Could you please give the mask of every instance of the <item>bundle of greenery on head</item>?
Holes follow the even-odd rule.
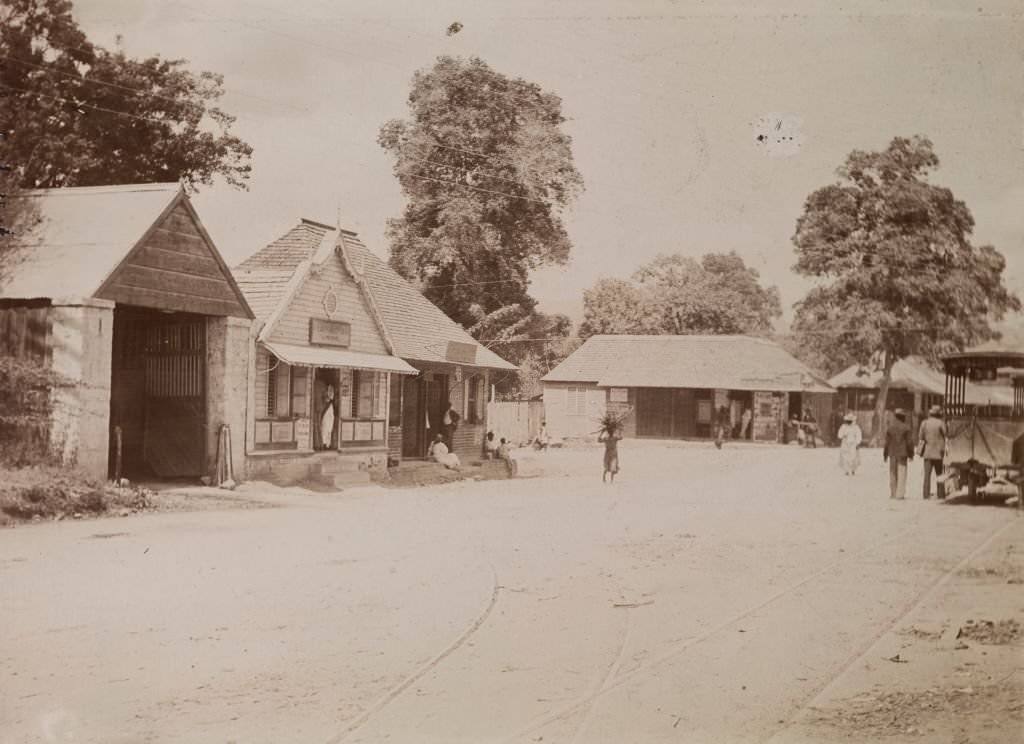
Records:
[[[620,411],[608,411],[599,419],[600,427],[599,432],[610,434],[618,431],[622,431],[624,427],[624,422],[631,412],[632,408]]]

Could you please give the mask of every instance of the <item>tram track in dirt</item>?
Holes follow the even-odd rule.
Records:
[[[858,649],[859,650],[828,678],[814,688],[795,709],[791,710],[785,719],[787,723],[777,729],[762,742],[769,744],[790,729],[795,721],[807,711],[822,694],[860,660],[870,653],[883,637],[907,618],[924,606],[934,595],[940,589],[995,542],[1001,535],[1015,525],[1015,520],[1011,519],[998,527],[989,534],[955,565],[940,575],[913,598],[892,621],[883,627]]]
[[[658,668],[678,657],[690,649],[715,637],[742,620],[758,612],[816,580],[881,548],[903,539],[916,532],[922,517],[918,514],[909,520],[910,524],[895,534],[870,543],[856,552],[844,554],[843,558],[835,560],[751,606],[730,616],[703,633],[677,644],[658,657],[618,676],[610,677],[596,690],[566,703],[529,723],[515,732],[496,740],[494,744],[514,744],[525,737],[550,725],[566,719],[590,705],[584,724],[596,714],[598,700],[633,680],[655,672]],[[915,597],[914,604],[933,589],[938,580]],[[619,657],[623,654],[624,645],[618,652]],[[618,664],[618,658],[613,665],[613,670]],[[987,539],[993,539],[999,530]],[[946,573],[953,573],[958,567]],[[854,660],[862,654],[858,653]]]
[[[463,631],[439,653],[402,680],[399,684],[390,689],[362,713],[350,722],[338,733],[326,740],[325,744],[344,744],[359,730],[416,682],[438,666],[467,642],[484,624],[493,612],[502,588],[498,581],[497,575],[492,565],[491,570],[492,585],[490,595],[483,609]]]

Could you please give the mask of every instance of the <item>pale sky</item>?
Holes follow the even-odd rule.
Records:
[[[975,214],[975,241],[992,243],[1008,258],[1008,285],[1024,293],[1024,4],[1013,0],[834,2],[499,0],[396,2],[372,0],[74,0],[75,15],[93,40],[110,45],[120,33],[126,53],[189,59],[192,68],[225,75],[224,109],[239,117],[233,131],[254,147],[253,172],[247,193],[219,184],[194,198],[198,212],[230,265],[284,233],[303,216],[333,224],[337,217],[384,257],[386,219],[399,215],[404,204],[388,155],[375,144],[381,123],[404,115],[411,74],[443,54],[481,57],[498,72],[532,81],[560,96],[586,191],[564,216],[574,247],[568,267],[539,271],[531,287],[543,310],[582,317],[582,292],[602,276],[626,276],[662,251],[689,254],[734,250],[781,291],[787,317],[809,285],[790,271],[795,258],[790,239],[806,195],[835,179],[834,171],[851,149],[883,149],[894,135],[931,137],[942,165],[933,180],[951,188]],[[795,139],[772,153],[756,142],[757,133],[773,130]],[[462,32],[448,37],[444,30],[457,19]]]

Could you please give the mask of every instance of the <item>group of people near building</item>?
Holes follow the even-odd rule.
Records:
[[[917,455],[923,459],[923,499],[930,499],[932,475],[935,474],[937,499],[945,499],[944,483],[942,478],[943,460],[947,444],[947,429],[942,419],[940,406],[933,405],[918,430],[916,440],[907,421],[907,413],[902,409],[893,410],[893,419],[886,429],[882,453],[883,459],[889,466],[891,499],[905,499],[908,463]],[[846,475],[854,476],[860,464],[859,450],[863,442],[863,433],[853,413],[846,413],[836,435],[840,449],[840,465]]]

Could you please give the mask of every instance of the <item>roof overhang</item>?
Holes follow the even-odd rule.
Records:
[[[274,342],[262,341],[263,346],[278,358],[290,365],[309,367],[348,368],[413,375],[418,375],[419,371],[400,358],[390,355],[364,353],[342,349],[297,345]]]
[[[423,359],[411,357],[403,357],[414,364],[420,363],[426,365],[447,365],[467,368],[511,371],[515,371],[519,369],[517,366],[502,360],[503,364],[474,362],[472,363],[455,361],[448,359]]]

